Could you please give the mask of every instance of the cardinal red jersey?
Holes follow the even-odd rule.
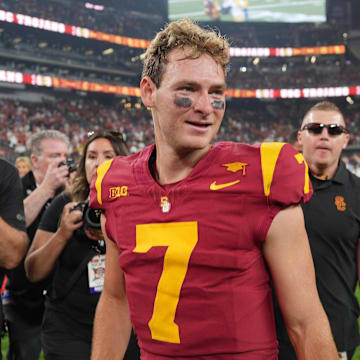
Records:
[[[247,359],[277,359],[277,346],[268,273],[261,250],[269,228],[275,215],[284,207],[306,201],[310,198],[312,191],[308,176],[307,166],[301,154],[297,153],[290,145],[282,143],[264,143],[258,146],[230,143],[220,143],[208,152],[185,179],[173,184],[162,186],[155,181],[149,169],[150,158],[155,146],[146,147],[142,152],[130,157],[119,157],[102,165],[99,169],[91,190],[91,207],[103,209],[106,217],[106,231],[110,239],[116,243],[121,252],[119,262],[124,272],[131,319],[142,350],[142,359],[157,360],[170,358],[175,359]]]

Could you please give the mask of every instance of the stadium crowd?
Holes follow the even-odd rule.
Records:
[[[83,43],[81,39],[65,37],[55,34],[56,41],[50,40],[48,32],[37,33],[34,29],[30,29],[25,33],[19,29],[10,28],[0,33],[0,68],[13,71],[20,71],[24,73],[32,73],[86,81],[92,81],[104,83],[138,86],[141,69],[140,55],[144,50],[115,45],[113,53],[104,56],[103,51],[109,46],[97,41]],[[228,80],[228,87],[238,89],[300,88],[338,86],[358,86],[360,82],[360,72],[358,63],[348,55],[326,55],[312,59],[309,55],[289,58],[259,58],[256,63],[252,57],[232,58]]]
[[[232,46],[241,47],[291,47],[314,46],[337,45],[342,44],[344,40],[342,35],[344,31],[344,26],[340,24],[296,24],[289,28],[286,24],[279,23],[262,25],[257,23],[253,25],[246,23],[248,24],[239,25],[240,29],[242,25],[246,30],[246,36],[243,36],[243,31],[234,32],[231,30],[233,25],[228,25],[229,29],[225,28],[231,35],[230,39]],[[273,28],[269,32],[269,25]]]
[[[0,9],[17,13],[36,17],[90,29],[97,31],[137,38],[151,38],[153,34],[159,27],[163,20],[160,15],[151,15],[153,12],[151,2],[141,2],[141,4],[130,0],[121,1],[121,11],[119,11],[119,5],[114,1],[108,1],[101,12],[90,8],[85,8],[84,3],[68,0],[57,1],[51,0],[47,1],[31,0],[27,1],[15,0],[12,1],[0,0]]]
[[[153,2],[136,2],[129,0],[121,1],[121,11],[119,11],[119,4],[114,0],[107,1],[102,11],[97,11],[93,9],[84,7],[83,3],[69,0],[49,0],[45,2],[38,0],[31,0],[27,1],[17,0],[10,1],[0,0],[0,9],[82,27],[102,32],[138,38],[150,39],[153,35],[163,24],[167,15],[166,9],[159,9],[159,15],[153,15]],[[233,32],[233,24],[222,24],[224,33],[231,34],[229,38],[232,46],[255,47],[291,47],[337,45],[343,43],[344,24],[334,23],[297,24],[290,28],[283,24],[273,24],[273,31],[269,31],[268,25],[264,26],[257,24],[252,26],[246,25],[246,36],[243,36],[241,24],[237,24],[240,31]]]
[[[25,145],[28,138],[35,132],[42,129],[56,129],[68,135],[71,142],[72,151],[80,151],[89,131],[110,130],[119,130],[125,134],[132,153],[135,153],[154,140],[150,112],[139,103],[129,101],[130,99],[112,98],[112,101],[101,101],[100,99],[84,97],[62,98],[49,98],[44,98],[40,103],[8,99],[0,99],[0,105],[3,110],[0,114],[0,121],[3,125],[0,131],[0,136],[4,144],[8,143],[15,156],[26,153]],[[308,105],[304,103],[292,101],[285,101],[265,102],[253,100],[229,100],[225,117],[216,141],[223,141],[230,140],[249,143],[256,143],[264,141],[286,141],[294,129],[298,128],[300,116]],[[350,145],[360,145],[360,113],[347,111],[348,126],[351,136]]]
[[[131,85],[138,84],[138,78],[135,74],[141,72],[141,64],[139,60],[142,50],[120,46],[113,46],[114,52],[110,55],[102,54],[107,45],[97,41],[83,43],[82,39],[65,37],[36,31],[30,28],[25,34],[21,29],[12,27],[0,33],[0,52],[14,52],[14,56],[1,59],[0,68],[16,71],[106,83]],[[260,59],[260,64],[252,65],[253,58],[233,58],[228,84],[229,88],[246,89],[289,88],[306,87],[344,86],[358,86],[360,81],[358,66],[345,55],[318,57],[314,63],[310,63],[310,57]],[[124,12],[114,11],[119,5],[109,0],[102,11],[85,8],[81,2],[59,1],[50,0],[45,3],[38,0],[25,1],[15,0],[11,2],[0,0],[0,9],[29,15],[105,32],[147,39],[164,24],[164,20],[158,14],[156,20],[149,16],[150,4],[144,3],[140,6],[129,0],[123,3]],[[342,24],[296,24],[290,28],[285,24],[272,24],[274,31],[268,31],[268,26],[250,25],[245,28],[247,36],[243,36],[241,26],[235,33],[232,24],[221,24],[233,47],[295,47],[345,44],[346,40],[343,36],[345,29]],[[46,66],[40,66],[36,58],[41,58],[41,63],[47,62]],[[49,35],[56,36],[56,41],[49,41]],[[33,58],[33,62],[28,62],[29,56]],[[14,59],[24,57],[26,61]],[[60,61],[63,66],[53,64]],[[33,48],[38,49],[35,54]]]
[[[118,84],[122,84],[134,83],[134,68],[138,70],[137,64],[132,63],[130,59],[140,54],[139,49],[135,49],[117,46],[112,54],[104,55],[103,52],[109,45],[94,41],[91,44],[82,42],[81,39],[63,37],[57,34],[51,34],[54,38],[50,37],[46,31],[39,34],[34,29],[30,29],[26,32],[20,31],[23,29],[8,29],[0,33],[0,67],[5,70],[18,71],[25,73],[32,73],[44,75],[58,76],[63,78],[80,79],[88,81],[96,81],[104,83]],[[37,49],[36,53],[33,49]]]

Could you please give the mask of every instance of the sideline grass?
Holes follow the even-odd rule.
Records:
[[[353,360],[360,360],[360,346],[359,346],[352,359]],[[359,284],[356,289],[355,294],[358,300],[358,301],[360,305],[360,289]],[[358,320],[359,326],[360,328],[360,317]]]
[[[1,338],[1,345],[2,359],[5,360],[6,358],[6,354],[8,346],[8,336],[6,333],[5,336]],[[39,360],[44,360],[44,357],[42,351],[39,358]]]

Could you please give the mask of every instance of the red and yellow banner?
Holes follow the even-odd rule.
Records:
[[[14,83],[57,88],[64,88],[82,91],[86,91],[140,97],[140,88],[93,82],[84,81],[40,75],[41,74],[28,74],[4,70],[0,70],[0,82]],[[360,85],[358,86],[345,86],[329,87],[284,89],[229,89],[225,92],[227,97],[238,98],[256,98],[260,99],[275,98],[289,99],[296,98],[312,98],[335,97],[345,97],[351,95],[360,95]]]
[[[80,37],[102,41],[135,48],[141,48],[145,49],[149,46],[150,41],[142,39],[133,38],[117,35],[95,31],[89,29],[35,17],[27,15],[14,13],[4,10],[0,10],[0,21],[2,21],[49,31]],[[284,57],[314,55],[344,54],[346,50],[344,45],[336,45],[334,46],[304,47],[296,48],[230,48],[230,56],[237,57],[264,57],[273,56]]]

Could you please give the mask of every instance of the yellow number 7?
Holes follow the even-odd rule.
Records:
[[[187,271],[191,254],[195,247],[198,240],[198,233],[197,222],[177,222],[175,223],[145,224],[136,226],[136,247],[133,251],[137,253],[146,253],[153,247],[166,246],[167,248],[164,258],[163,269],[157,288],[152,317],[148,324],[152,335],[153,339],[171,343],[180,343],[179,329],[174,320],[176,311],[178,305],[181,288],[185,278]]]

